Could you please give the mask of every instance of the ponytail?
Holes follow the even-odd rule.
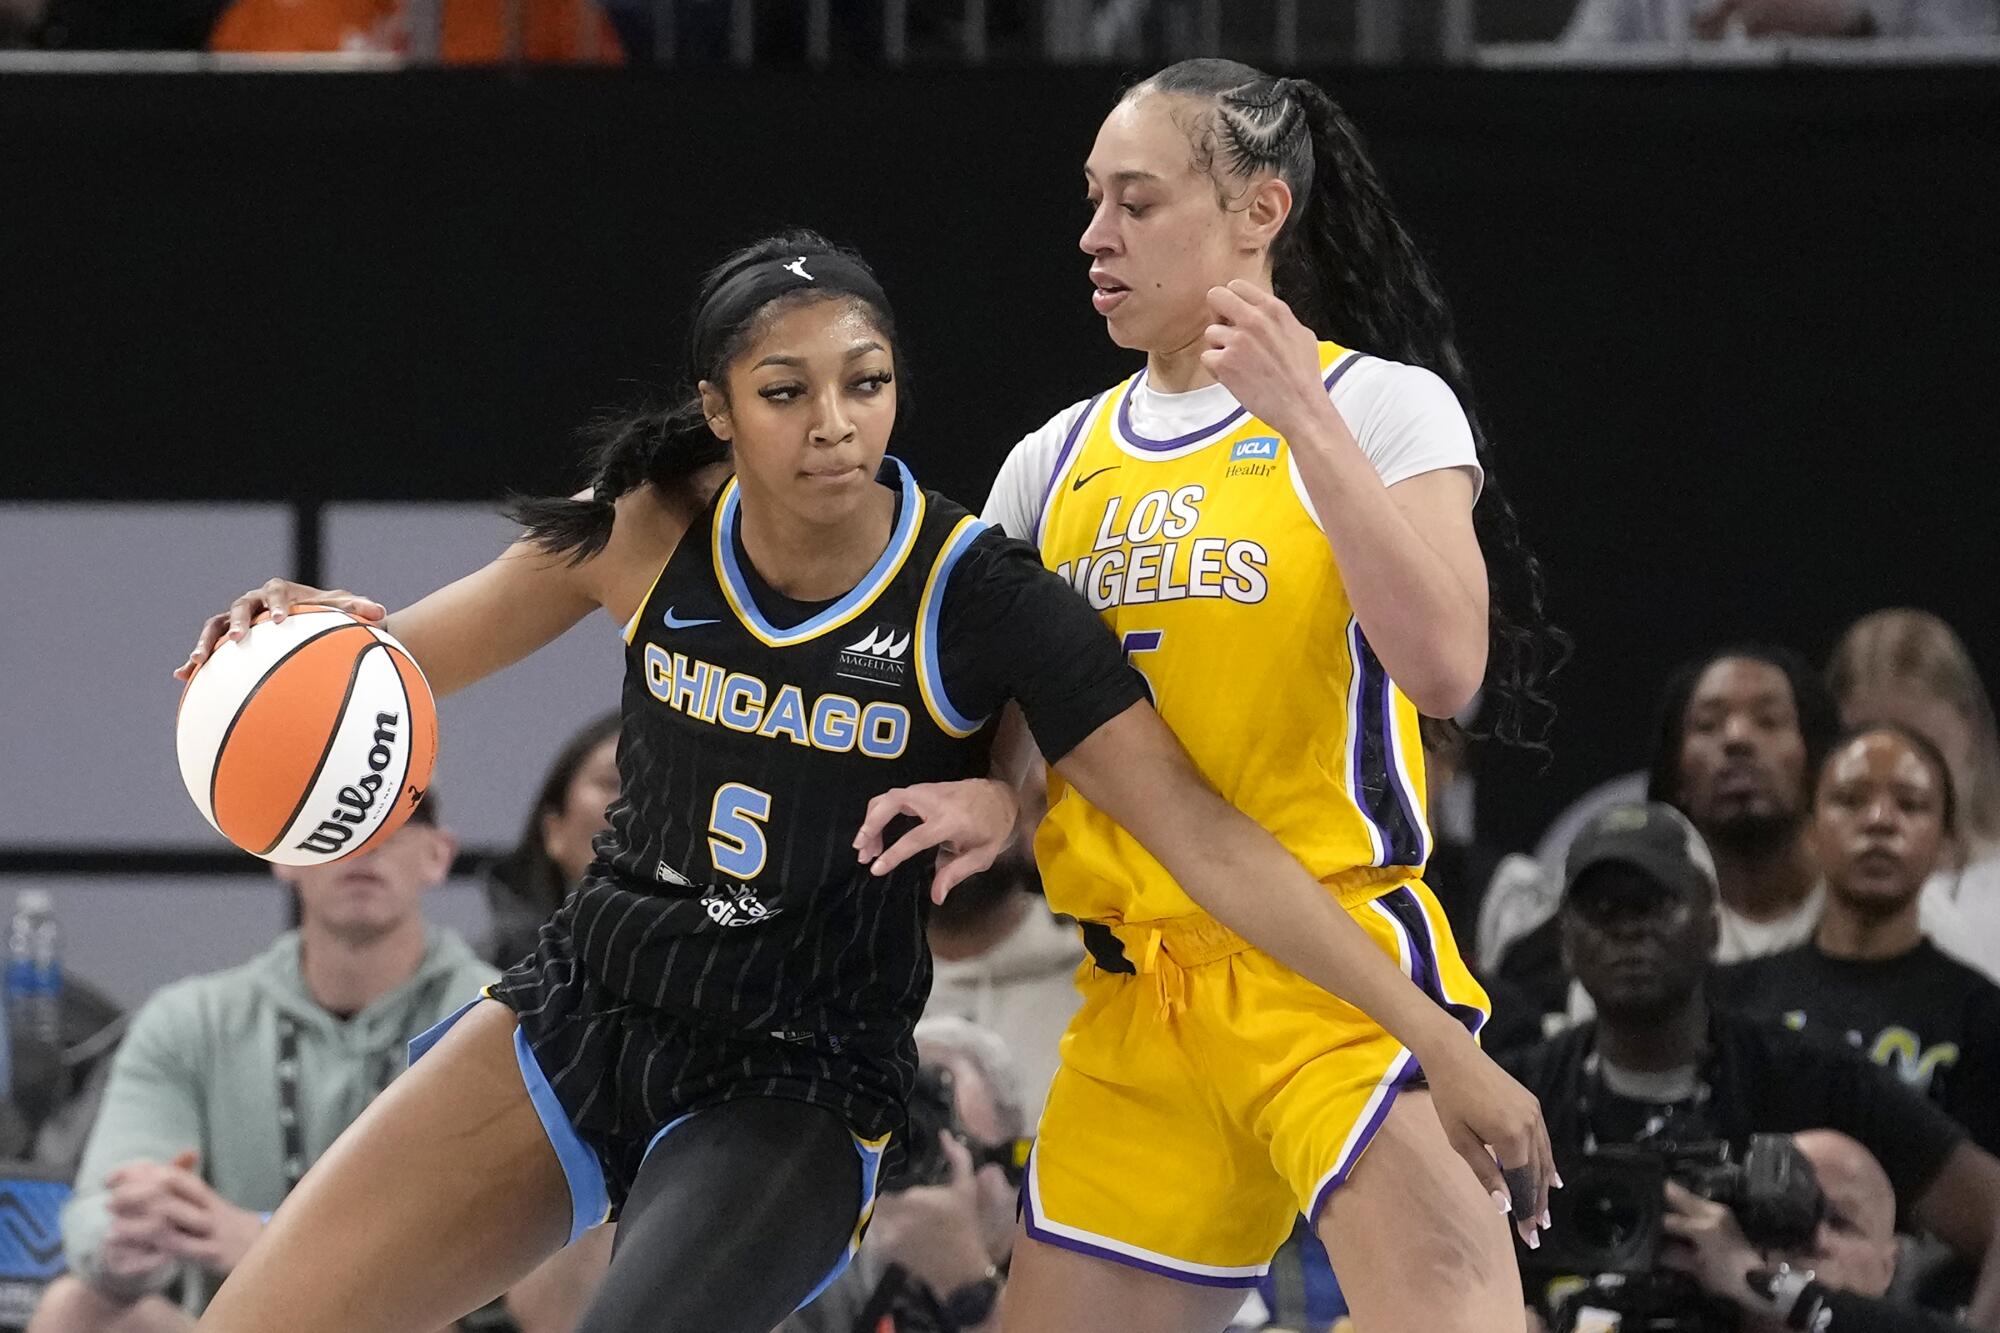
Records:
[[[1555,712],[1544,687],[1569,654],[1570,639],[1547,622],[1542,565],[1523,540],[1516,512],[1500,484],[1478,416],[1448,305],[1425,258],[1400,221],[1350,119],[1322,89],[1308,80],[1272,77],[1238,62],[1202,58],[1179,63],[1138,87],[1210,99],[1217,109],[1213,124],[1195,140],[1198,167],[1242,180],[1268,170],[1288,182],[1296,202],[1273,253],[1274,292],[1321,338],[1431,370],[1449,386],[1465,412],[1486,483],[1472,516],[1489,577],[1489,656],[1484,694],[1490,735],[1504,743],[1548,753],[1546,737]]]
[[[704,468],[729,461],[729,445],[710,432],[698,398],[672,408],[647,407],[598,419],[582,433],[591,444],[585,459],[589,495],[579,498],[513,496],[505,513],[524,528],[526,539],[549,555],[566,557],[570,564],[580,564],[602,553],[613,531],[616,500],[648,483],[664,493],[680,489]]]

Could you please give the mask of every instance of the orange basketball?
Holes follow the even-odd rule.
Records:
[[[241,640],[220,642],[184,690],[177,718],[177,748],[182,777],[198,809],[231,843],[268,861],[290,865],[322,864],[373,847],[405,821],[431,781],[437,747],[436,702],[416,662],[393,636],[341,611],[302,605],[277,624],[261,616]]]

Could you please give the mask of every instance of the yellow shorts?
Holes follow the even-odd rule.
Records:
[[[1422,1077],[1413,1056],[1361,1011],[1299,977],[1209,918],[1194,917],[1110,928],[1134,972],[1114,971],[1087,959],[1077,973],[1085,1001],[1062,1040],[1062,1056],[1035,1142],[1023,1195],[1024,1224],[1037,1240],[1206,1286],[1254,1286],[1301,1212],[1313,1218],[1353,1169],[1401,1090]],[[1442,908],[1422,882],[1410,881],[1348,906],[1352,915],[1403,971],[1477,1034],[1490,1005],[1452,941]]]

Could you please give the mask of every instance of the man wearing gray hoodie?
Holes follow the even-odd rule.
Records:
[[[449,870],[456,844],[427,800],[404,826],[367,854],[312,868],[274,868],[299,896],[301,924],[248,964],[167,985],[140,1008],[119,1050],[62,1224],[70,1274],[49,1288],[30,1326],[34,1333],[149,1333],[186,1330],[301,1176],[381,1089],[405,1067],[407,1042],[472,998],[496,975],[457,935],[424,922],[420,897]]]

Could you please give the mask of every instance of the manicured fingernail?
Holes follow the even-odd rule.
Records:
[[[1532,1250],[1538,1250],[1540,1246],[1539,1236],[1536,1230],[1531,1229],[1526,1240],[1527,1246]]]
[[[287,613],[282,610],[273,610],[271,617],[272,623],[281,623],[285,618]]]
[[[1553,1187],[1559,1189],[1565,1186],[1558,1172],[1553,1177]]]
[[[1552,1229],[1552,1220],[1549,1210],[1545,1209],[1542,1213],[1540,1219],[1540,1227],[1543,1229]]]
[[[1511,1214],[1511,1203],[1507,1195],[1503,1191],[1493,1190],[1489,1196],[1495,1204],[1499,1212],[1503,1214]]]

